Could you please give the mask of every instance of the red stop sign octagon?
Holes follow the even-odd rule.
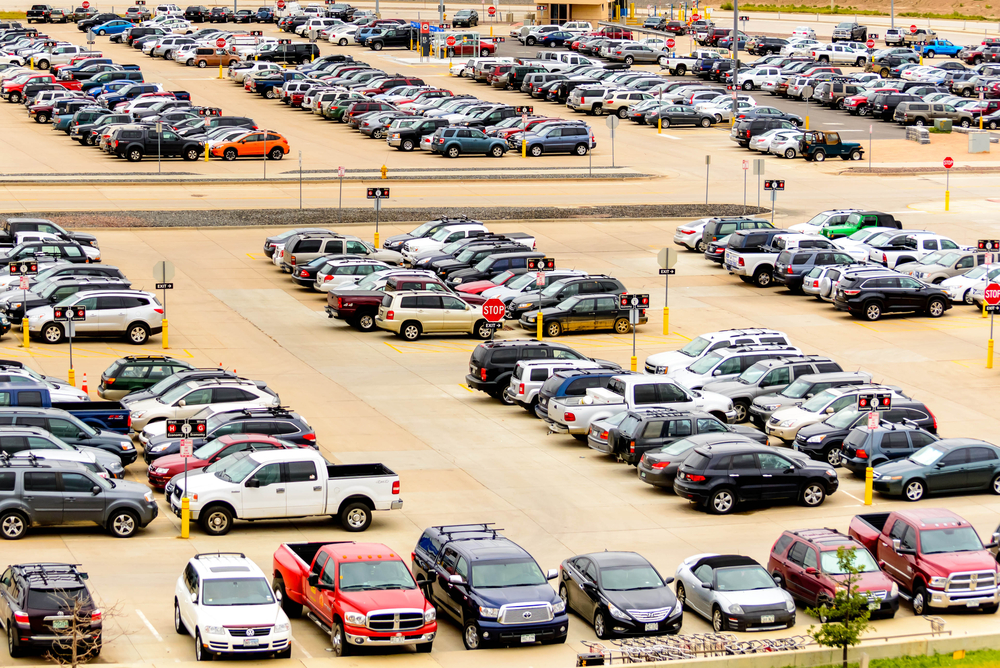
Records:
[[[672,38],[668,38],[665,43],[668,48],[673,48],[675,45],[675,40]]]
[[[990,306],[1000,304],[1000,284],[995,283],[991,283],[985,288],[984,295],[984,301]]]
[[[446,38],[446,42],[448,46],[454,46],[456,41],[454,36],[449,36]]]
[[[226,45],[226,40],[223,38],[218,38],[216,42],[216,46],[219,48],[224,48]]]
[[[484,303],[482,309],[484,318],[489,322],[499,322],[504,318],[505,310],[503,302],[496,298],[491,298]],[[1000,286],[998,286],[998,290],[1000,290]]]
[[[943,165],[946,169],[950,169],[952,168],[954,164],[954,160],[950,157],[945,157],[943,160]]]

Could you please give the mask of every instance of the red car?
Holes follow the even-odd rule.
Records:
[[[767,569],[782,588],[786,589],[794,598],[810,606],[818,607],[833,600],[836,590],[843,578],[838,565],[837,552],[840,547],[855,550],[855,564],[864,569],[857,584],[859,592],[869,598],[869,607],[873,616],[893,617],[899,607],[898,585],[882,570],[867,549],[858,541],[833,529],[786,530],[771,549]]]
[[[187,469],[189,473],[203,468],[217,461],[223,457],[250,449],[259,450],[268,450],[295,447],[294,444],[265,435],[255,434],[232,434],[222,436],[207,443],[196,449],[193,457],[187,458]],[[173,477],[184,472],[184,458],[178,454],[164,456],[153,461],[149,466],[147,474],[149,485],[157,490],[162,491]],[[299,447],[310,447],[305,444]]]
[[[476,281],[456,286],[456,290],[463,293],[474,294],[480,294],[486,290],[495,287],[503,285],[519,274],[513,272],[508,270],[490,280],[486,280]]]

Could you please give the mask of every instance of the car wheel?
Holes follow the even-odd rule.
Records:
[[[274,99],[276,98],[276,94],[273,88],[269,88],[265,93],[265,97],[268,99]]]
[[[707,249],[707,243],[703,240],[698,240],[695,245],[695,251],[699,253],[704,253]]]
[[[676,600],[681,610],[684,610],[686,603],[686,591],[684,585],[679,581],[676,586]]]
[[[545,335],[551,337],[558,337],[561,333],[562,330],[561,325],[558,321],[553,321],[545,324]]]
[[[835,467],[839,467],[842,463],[843,459],[842,454],[842,448],[835,446],[825,450],[824,454],[824,458],[829,465]]]
[[[912,604],[914,615],[921,616],[925,613],[927,592],[923,584],[917,584],[914,588]]]
[[[925,57],[932,58],[936,57],[935,56],[935,52],[933,50],[929,50],[925,52]]]
[[[813,156],[813,160],[817,162],[821,162],[825,161],[826,157],[825,151],[821,150],[817,150]]]
[[[624,60],[624,62],[627,66],[631,67],[634,63],[634,57],[630,56],[626,56]]]
[[[127,330],[127,336],[129,343],[136,345],[140,345],[144,344],[148,341],[150,334],[149,328],[143,323],[132,323]]]
[[[27,531],[28,527],[28,522],[21,513],[14,511],[8,511],[0,515],[0,531],[4,540],[17,540],[23,537]]]
[[[98,35],[103,36],[107,35],[106,30],[101,29],[98,33]]]
[[[996,475],[993,479],[991,483],[991,491],[995,494],[1000,495],[1000,475]]]
[[[400,335],[408,341],[415,341],[419,339],[422,333],[420,324],[414,321],[409,321],[404,323],[400,330]]]
[[[866,320],[871,321],[875,321],[879,319],[881,315],[881,304],[877,302],[870,302],[864,306],[863,314]]]
[[[944,314],[946,305],[944,301],[940,298],[933,298],[929,301],[927,311],[929,316],[935,318],[940,317]]]
[[[480,50],[480,56],[484,58],[489,56],[490,55],[490,51],[488,49],[484,48]]]
[[[372,138],[377,139],[381,139],[385,136],[384,135],[383,131],[381,129],[377,129],[372,131]]]
[[[739,423],[747,421],[749,418],[749,404],[745,401],[739,400],[733,402],[734,409],[736,414],[735,421]]]
[[[527,153],[533,157],[540,157],[543,153],[543,147],[537,144],[529,147]]]
[[[862,160],[863,155],[861,149],[855,149],[850,152],[849,159],[853,161],[858,161]]]
[[[107,526],[109,533],[116,538],[128,538],[134,535],[139,527],[139,520],[132,511],[123,510],[115,512],[109,519]]]
[[[468,621],[464,626],[462,635],[464,647],[468,650],[475,650],[480,648],[482,643],[478,627],[474,621]]]
[[[338,43],[339,46],[345,46],[348,44],[348,40],[344,38],[341,38]]]
[[[65,335],[62,325],[54,322],[49,322],[41,329],[43,341],[50,344],[57,344],[63,342]]]
[[[184,160],[189,161],[196,161],[200,155],[200,151],[194,148],[187,148],[184,153]]]
[[[753,276],[753,282],[757,287],[764,288],[770,287],[773,279],[771,270],[769,268],[765,267],[757,270]]]
[[[611,635],[607,627],[604,611],[599,609],[595,613],[593,623],[595,634],[600,640],[608,639]]]
[[[400,147],[402,151],[408,152],[413,151],[414,147],[413,141],[409,139],[404,139],[401,143]]]
[[[734,492],[728,488],[723,488],[713,493],[709,499],[709,510],[714,514],[729,514],[735,509],[736,503],[736,498]]]
[[[96,146],[97,142],[97,137],[93,135],[86,137],[86,144],[89,146]]]
[[[618,318],[614,323],[614,331],[619,334],[626,334],[631,331],[632,327],[628,319],[624,318]]]
[[[536,39],[533,37],[528,36],[526,40],[526,45],[528,46],[532,46],[536,44]]]
[[[718,633],[724,632],[728,629],[728,625],[724,617],[720,608],[717,606],[713,608],[712,617],[712,623],[714,631]]]
[[[744,82],[742,86],[743,90],[750,91],[754,90],[754,86],[753,82],[748,80]]]
[[[238,155],[236,148],[227,148],[223,153],[223,160],[230,161],[235,161]]]
[[[447,157],[452,158],[457,158],[460,154],[460,150],[458,146],[451,146],[447,148],[446,153]]]
[[[601,104],[597,104],[592,108],[591,113],[596,116],[601,116],[604,112],[603,106]]]
[[[963,299],[964,303],[968,305],[974,305],[975,301],[973,297],[972,290],[970,289],[965,292]]]
[[[36,117],[36,123],[44,124],[48,122],[49,118],[48,114],[44,113],[39,113]]]
[[[10,100],[11,102],[16,104],[21,102],[21,94],[17,92],[13,92],[10,96]]]
[[[195,644],[196,661],[202,662],[203,661],[210,661],[214,658],[212,653],[205,649],[202,639],[200,635],[200,631],[196,631]]]
[[[862,105],[858,107],[857,111],[857,115],[860,117],[868,116],[869,110],[867,106]]]
[[[703,128],[709,128],[712,124],[711,119],[707,118],[702,118],[700,122],[700,126]]]
[[[490,338],[492,333],[492,327],[487,326],[487,322],[483,320],[476,323],[474,330],[475,334],[481,339],[485,340]]]
[[[359,502],[355,502],[347,505],[341,510],[339,517],[342,528],[349,532],[358,532],[365,531],[370,525],[372,521],[372,511],[366,504]]]
[[[807,484],[803,490],[801,498],[802,505],[809,507],[816,507],[820,505],[824,502],[826,494],[822,485],[817,482],[812,482]]]
[[[175,632],[179,635],[187,635],[187,631],[181,618],[178,601],[175,597],[174,602],[174,624]]]
[[[200,518],[200,523],[203,531],[208,535],[214,536],[225,535],[231,530],[233,523],[233,514],[229,509],[223,506],[216,505],[210,507],[203,512]]]
[[[279,147],[274,147],[270,152],[267,157],[272,160],[281,160],[284,156],[284,151]]]
[[[960,124],[961,128],[968,128],[971,126],[971,122],[968,118],[963,118]]]
[[[372,50],[378,51],[382,50],[383,46],[384,45],[380,42],[374,42],[371,46]]]
[[[493,157],[498,158],[503,157],[505,152],[503,146],[499,145],[494,145],[490,150],[489,154]]]
[[[923,482],[919,480],[912,480],[906,484],[903,491],[904,493],[904,499],[911,502],[915,502],[921,500],[925,493],[925,486]]]
[[[137,162],[142,160],[143,154],[142,150],[138,148],[129,149],[126,155],[126,159],[131,162]]]

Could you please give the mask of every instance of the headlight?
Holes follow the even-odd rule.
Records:
[[[142,418],[146,415],[147,411],[141,411],[130,414],[133,420]]]
[[[608,607],[609,611],[612,616],[620,620],[629,621],[630,617],[624,612],[619,609],[615,606],[609,602]]]
[[[552,605],[552,609],[554,613],[558,614],[564,612],[566,607],[564,601],[560,600],[558,602]]]
[[[526,309],[532,308],[535,304],[532,302],[529,302],[518,305],[519,308]]]
[[[14,302],[10,304],[11,307],[17,309],[15,308],[20,308],[22,305],[22,303],[20,302]]]
[[[457,277],[459,278],[454,279],[455,284],[459,284],[462,283],[463,279],[461,277]]]
[[[781,422],[779,426],[785,428],[790,427],[794,424],[792,420],[786,420]]]
[[[943,588],[947,585],[948,579],[944,577],[932,577],[929,583],[931,587],[939,588]]]
[[[899,590],[897,582],[893,582],[892,585],[890,592],[890,597],[894,597],[898,596]]]
[[[283,622],[275,624],[274,629],[275,633],[282,633],[290,631],[290,622]]]
[[[498,617],[499,613],[499,608],[479,606],[480,615],[483,617],[494,618]]]
[[[147,491],[144,495],[144,499],[149,503],[152,503],[154,499],[151,491]]]
[[[162,445],[157,445],[151,448],[151,452],[160,452],[168,448],[170,444],[160,444]]]
[[[890,481],[900,481],[902,480],[902,476],[889,476],[885,478]]]
[[[818,436],[813,436],[806,439],[807,444],[808,443],[819,443],[827,436],[825,435],[816,435]]]
[[[789,599],[786,603],[786,610],[790,613],[794,613],[796,610],[796,606],[794,600]]]
[[[432,607],[424,612],[424,623],[426,624],[432,622],[436,620],[436,609]]]
[[[134,445],[130,442],[125,442],[120,443],[121,450],[128,451],[134,449]]]
[[[212,625],[204,627],[206,634],[225,635],[225,628],[222,626],[210,626]]]
[[[737,604],[731,604],[728,611],[731,614],[743,614],[744,612],[741,606]]]
[[[159,467],[154,469],[154,473],[161,475],[168,473],[169,469],[161,467]]]
[[[781,407],[781,404],[766,404],[762,405],[763,410],[769,411],[773,411],[776,410]]]
[[[366,621],[366,616],[363,614],[355,612],[345,612],[345,620],[347,624],[357,626],[363,626]]]

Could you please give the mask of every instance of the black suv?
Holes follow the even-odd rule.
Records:
[[[209,21],[213,23],[218,22],[228,22],[232,20],[233,12],[229,7],[213,7],[210,12],[209,17]]]
[[[448,127],[448,121],[442,118],[431,118],[407,127],[391,128],[391,132],[387,133],[387,142],[389,146],[394,146],[401,151],[408,152],[419,146],[422,137],[433,134],[440,128]]]
[[[192,439],[196,448],[223,435],[232,434],[262,434],[300,445],[315,446],[316,442],[315,431],[302,416],[283,408],[248,408],[216,413],[208,417],[206,425],[206,433],[204,437]],[[149,439],[144,448],[144,460],[148,464],[161,457],[179,453],[179,439],[168,438],[163,434]]]
[[[733,217],[731,218],[713,218],[705,225],[702,235],[702,241],[707,245],[724,237],[741,230],[774,229],[773,225],[769,221],[743,217]]]
[[[205,6],[188,6],[184,13],[184,18],[191,22],[203,22],[210,16],[210,10]]]
[[[282,49],[275,49],[261,53],[256,56],[256,60],[267,62],[283,62],[303,64],[303,63],[310,62],[315,58],[320,57],[319,47],[314,43],[291,43],[293,44],[281,45]]]
[[[775,264],[773,277],[775,281],[782,284],[792,292],[801,292],[805,276],[816,266],[857,264],[860,262],[844,252],[825,249],[801,249],[803,250],[781,251]]]
[[[618,279],[605,275],[589,275],[568,277],[551,283],[539,292],[528,292],[518,295],[507,304],[506,318],[518,320],[526,311],[535,311],[556,305],[575,295],[609,293],[622,294],[628,291]]]
[[[755,117],[737,121],[731,132],[730,138],[743,148],[747,148],[752,138],[773,129],[796,129],[798,126],[793,122],[779,118],[759,118]]]
[[[758,430],[736,425],[730,426],[708,413],[655,408],[651,409],[629,411],[621,423],[609,430],[607,454],[616,456],[626,463],[637,466],[643,455],[648,451],[668,445],[679,439],[698,434],[718,433],[723,435],[738,434],[763,444],[767,443],[767,436]]]
[[[733,513],[738,504],[747,501],[799,500],[806,507],[816,507],[837,490],[839,483],[836,473],[828,464],[814,461],[802,454],[791,451],[778,452],[766,445],[721,445],[695,448],[680,467],[674,482],[674,491],[680,496],[694,502],[715,514]]]
[[[524,245],[516,242],[506,241],[494,241],[472,244],[468,245],[456,256],[433,261],[429,264],[428,269],[432,270],[443,279],[448,277],[455,272],[472,267],[490,255],[508,252],[520,252],[530,250]]]
[[[903,93],[880,93],[875,96],[870,103],[871,115],[884,121],[892,121],[895,113],[896,107],[903,102],[921,102],[923,99],[917,96]]]
[[[155,156],[168,157],[179,156],[188,161],[194,161],[199,159],[203,153],[203,145],[199,142],[184,138],[172,130],[164,129],[161,133],[157,134],[155,126],[136,126],[131,128],[123,129],[118,136],[114,150],[117,156],[132,162],[137,162],[142,160],[144,156]]]
[[[504,390],[510,383],[510,379],[517,362],[521,360],[555,359],[560,360],[594,361],[610,369],[620,369],[619,365],[601,360],[594,360],[577,352],[564,344],[522,339],[504,341],[491,341],[478,344],[470,357],[469,372],[465,378],[466,385],[472,389],[482,391],[495,399],[509,400],[504,397]]]
[[[842,278],[835,294],[834,305],[838,310],[848,311],[852,316],[865,318],[870,321],[878,320],[885,312],[923,312],[932,317],[941,317],[952,305],[947,291],[938,286],[928,285],[914,278],[887,271],[881,275],[866,274],[857,276],[847,275]]]
[[[490,645],[556,644],[565,642],[568,628],[568,617],[564,602],[547,582],[559,577],[556,568],[543,572],[528,552],[501,534],[488,523],[429,527],[423,532],[412,554],[412,571],[428,600],[462,626],[462,638],[466,649],[473,650]]]
[[[856,476],[865,477],[867,467],[876,467],[889,461],[908,458],[919,449],[938,440],[939,437],[911,423],[882,422],[877,429],[867,429],[867,415],[864,422],[851,430],[847,437],[843,442],[842,455],[842,464]]]
[[[526,270],[528,260],[545,258],[545,252],[531,250],[519,244],[520,248],[513,248],[503,247],[489,254],[471,267],[455,271],[448,274],[446,282],[452,288],[463,283],[467,283],[480,280],[486,280],[509,270],[520,271]]]
[[[753,38],[746,44],[747,52],[752,55],[764,56],[764,55],[780,53],[781,49],[788,43],[787,39],[775,37],[769,37],[762,36]]]
[[[383,26],[382,31],[368,38],[366,45],[371,49],[375,51],[379,51],[387,47],[411,48],[419,39],[419,34],[416,28],[407,25],[391,26]]]
[[[88,628],[86,641],[76,650],[82,661],[98,657],[102,642],[102,614],[95,604],[85,583],[89,575],[78,570],[77,564],[34,563],[9,566],[0,577],[0,608],[5,614],[0,617],[0,624],[6,633],[9,653],[12,658],[24,657],[31,649],[67,651],[71,642],[68,631],[75,617],[78,630]]]
[[[462,27],[473,27],[478,25],[479,17],[477,11],[473,10],[464,9],[462,10],[458,10],[454,15],[451,23],[453,28]]]
[[[106,400],[117,400],[132,392],[148,389],[163,379],[180,371],[192,369],[190,364],[182,360],[162,355],[131,355],[119,359],[112,363],[102,374],[98,390],[99,397]]]

